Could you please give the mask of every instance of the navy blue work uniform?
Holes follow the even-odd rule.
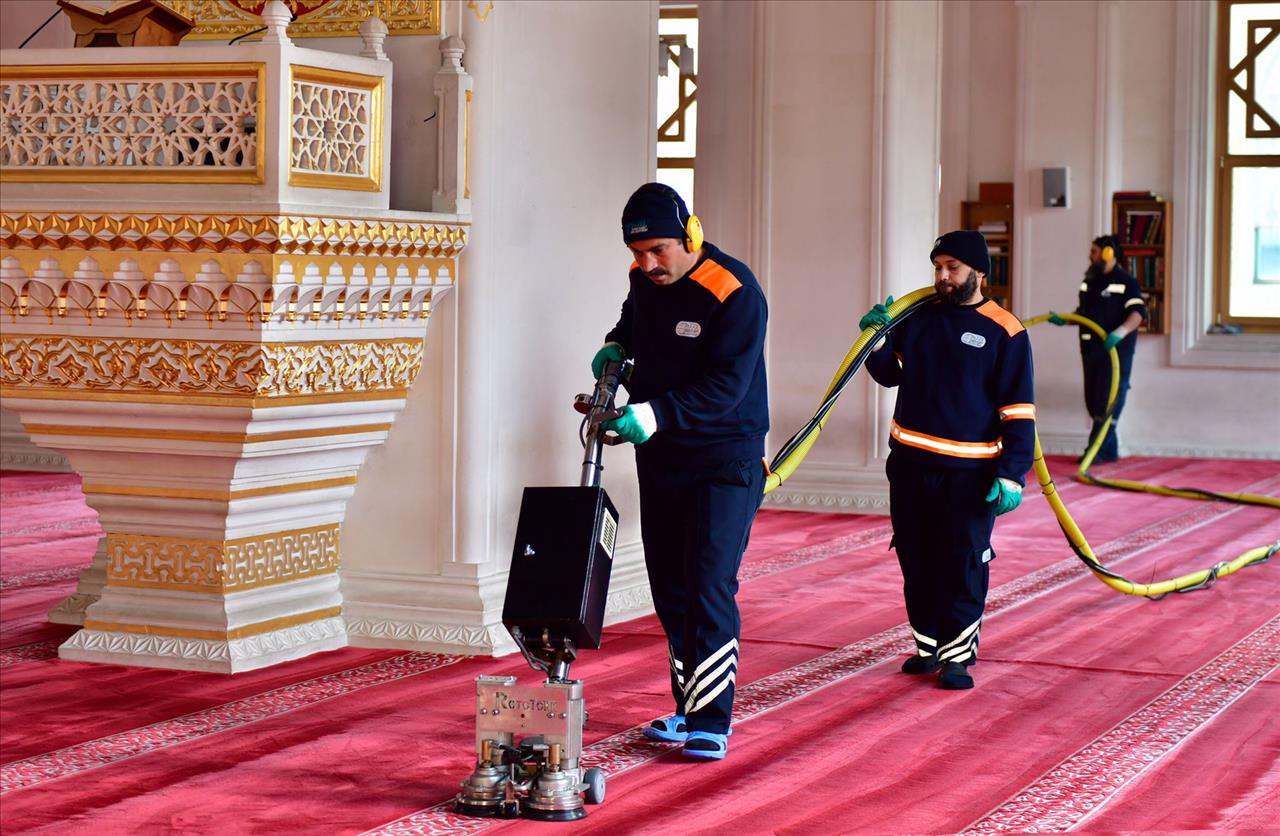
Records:
[[[995,506],[984,499],[998,476],[1022,484],[1033,460],[1035,416],[1032,355],[1028,335],[1017,318],[986,298],[976,305],[954,306],[940,299],[924,307],[900,324],[868,358],[866,368],[880,385],[899,388],[890,435],[887,467],[894,541],[904,579],[904,597],[918,656],[970,665],[976,662],[980,627],[988,588]]]
[[[738,664],[740,619],[736,603],[737,575],[754,517],[762,498],[764,437],[768,429],[767,390],[763,349],[767,317],[766,299],[749,268],[707,243],[689,274],[668,285],[656,285],[634,265],[620,319],[605,341],[619,343],[635,364],[627,386],[631,403],[647,402],[654,410],[658,431],[636,449],[643,544],[655,608],[668,639],[672,690],[677,714],[685,714],[688,731],[728,733]]]
[[[1117,264],[1110,272],[1104,273],[1095,265],[1090,268],[1080,286],[1077,313],[1095,322],[1108,333],[1121,325],[1134,310],[1141,311],[1144,321],[1149,317],[1137,280]],[[1092,421],[1089,444],[1093,443],[1106,419],[1106,409],[1112,375],[1110,359],[1103,340],[1086,327],[1080,326],[1079,333],[1086,405]],[[1115,346],[1121,372],[1112,414],[1112,423],[1096,457],[1099,462],[1118,458],[1117,424],[1126,399],[1137,339],[1136,331],[1130,333]]]

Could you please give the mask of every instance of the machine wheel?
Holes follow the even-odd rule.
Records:
[[[602,770],[596,766],[585,770],[583,780],[586,785],[584,793],[584,799],[587,804],[597,805],[603,803],[605,796],[605,776]]]

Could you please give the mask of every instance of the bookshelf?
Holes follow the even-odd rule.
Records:
[[[1011,262],[1013,251],[1013,205],[1008,202],[964,201],[962,205],[961,220],[962,228],[981,231],[987,240],[991,263],[991,270],[986,280],[984,294],[1006,310],[1012,311],[1012,285]]]
[[[1120,265],[1133,275],[1140,286],[1150,318],[1140,328],[1141,333],[1163,334],[1168,332],[1169,305],[1167,297],[1171,207],[1170,203],[1148,192],[1116,192],[1113,196],[1112,234],[1120,241],[1123,254]]]

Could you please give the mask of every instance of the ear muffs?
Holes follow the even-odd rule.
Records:
[[[1103,246],[1100,258],[1104,261],[1113,261],[1116,257],[1115,249],[1111,246]]]
[[[705,239],[703,229],[699,218],[695,214],[690,214],[683,224],[685,235],[683,243],[686,251],[692,253],[702,247]],[[657,184],[658,189],[672,200],[678,223],[681,214],[680,210],[681,204],[678,194],[674,189],[664,184]]]
[[[685,225],[685,237],[684,244],[686,251],[692,253],[698,251],[702,246],[704,242],[704,235],[700,219],[691,213]]]

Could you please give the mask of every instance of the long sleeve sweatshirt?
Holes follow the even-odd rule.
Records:
[[[918,310],[887,337],[883,346],[869,356],[865,366],[879,384],[899,388],[889,443],[894,452],[939,468],[975,468],[994,465],[995,475],[1022,483],[1033,461],[1035,416],[1032,354],[1028,335],[1017,318],[986,298],[976,305],[952,306],[939,300]]]

